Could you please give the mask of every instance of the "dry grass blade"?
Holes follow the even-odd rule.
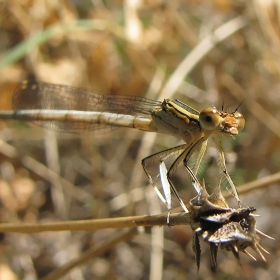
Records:
[[[160,98],[172,97],[181,84],[185,78],[199,62],[202,59],[219,43],[235,33],[236,32],[247,25],[247,20],[243,16],[239,16],[227,22],[218,28],[211,34],[201,41],[184,59],[178,66],[169,79],[166,83],[164,87],[161,92]]]
[[[77,259],[68,263],[65,265],[60,267],[41,279],[42,280],[54,280],[59,279],[64,276],[71,270],[76,267],[86,263],[87,262],[103,254],[108,250],[112,248],[121,242],[126,242],[130,240],[136,235],[137,235],[137,230],[135,229],[134,229],[123,232],[121,231],[114,234],[109,238],[105,240],[99,244],[95,246],[94,246],[81,254],[81,256]]]

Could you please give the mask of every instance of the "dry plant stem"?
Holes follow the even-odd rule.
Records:
[[[272,52],[275,56],[275,59],[278,60],[279,54],[280,42],[278,33],[276,28],[275,30],[275,24],[277,27],[277,20],[276,20],[272,17],[270,11],[274,10],[279,12],[279,6],[278,1],[267,1],[256,0],[252,1],[254,9],[255,9],[260,25],[261,28],[265,37],[269,40],[268,43],[271,46]],[[280,63],[276,63],[275,66],[278,67],[278,72],[280,71],[279,64]],[[279,16],[278,18],[278,23],[279,21]]]
[[[243,194],[251,192],[252,190],[261,189],[267,188],[268,186],[279,183],[280,181],[280,172],[273,174],[259,179],[255,181],[250,182],[242,185],[238,187],[238,190],[239,194]],[[232,196],[228,193],[223,196],[226,198],[228,198]]]
[[[88,220],[75,221],[46,223],[14,224],[4,223],[0,224],[0,232],[27,233],[35,233],[49,231],[86,230],[93,230],[109,228],[122,228],[126,227],[149,226],[162,226],[166,225],[167,215],[158,215],[154,216],[138,216],[115,218]],[[257,189],[261,189],[280,182],[280,172],[274,174],[246,184],[242,185],[238,188],[240,194],[244,194],[252,191]],[[175,213],[170,215],[170,219],[171,225],[188,225],[190,222],[188,213]],[[227,198],[232,197],[227,192],[224,196]],[[181,207],[177,209],[173,209],[173,211],[181,211]]]
[[[14,224],[4,223],[0,224],[0,232],[21,233],[25,234],[30,233],[36,233],[50,231],[61,231],[84,230],[97,230],[109,228],[125,228],[143,226],[162,226],[167,225],[167,215],[158,215],[154,216],[136,216],[116,218],[100,219],[90,220],[70,221],[64,222],[36,223]],[[175,213],[170,215],[170,221],[171,225],[188,225],[190,222],[188,213]]]
[[[57,140],[56,133],[52,131],[45,131],[44,143],[45,145],[45,152],[47,163],[47,167],[54,173],[58,175],[54,176],[49,175],[52,186],[51,189],[52,200],[54,201],[54,205],[56,213],[60,218],[64,220],[68,220],[69,218],[67,214],[68,210],[62,183],[60,179],[59,180],[60,174],[59,157]]]
[[[164,86],[159,97],[159,101],[165,98],[173,97],[172,96],[180,86],[184,79],[193,69],[200,61],[204,57],[219,43],[247,25],[247,20],[243,16],[239,16],[227,22],[218,28],[211,34],[204,39],[190,52],[178,66]]]
[[[149,279],[158,280],[162,279],[163,265],[164,251],[163,253],[164,243],[164,228],[162,227],[152,227],[151,230],[151,247],[150,262],[150,266]],[[154,215],[158,213],[160,213],[161,209],[160,205],[161,203],[155,191],[151,188],[150,187],[146,193],[148,206],[149,208],[149,214]]]
[[[132,230],[128,230],[125,232],[121,231],[114,234],[107,239],[100,243],[94,246],[88,250],[82,253],[79,258],[68,263],[60,267],[41,279],[42,280],[52,280],[59,279],[67,274],[73,268],[86,263],[86,262],[91,260],[96,257],[101,255],[118,244],[118,243],[126,241],[132,239],[138,233],[136,229],[130,229]]]

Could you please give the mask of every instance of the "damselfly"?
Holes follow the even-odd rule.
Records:
[[[107,96],[93,91],[67,86],[34,81],[23,81],[15,90],[13,98],[13,111],[0,111],[0,119],[13,119],[27,121],[31,121],[40,126],[59,131],[74,133],[80,133],[95,130],[109,131],[119,127],[129,127],[152,132],[157,132],[174,135],[182,138],[186,144],[171,148],[152,155],[142,160],[142,165],[149,180],[163,202],[168,203],[159,189],[158,175],[159,171],[155,175],[150,172],[148,165],[156,161],[163,162],[172,156],[179,155],[165,173],[172,190],[182,204],[179,195],[171,180],[171,176],[182,161],[193,179],[195,178],[207,145],[207,141],[210,135],[214,135],[218,148],[221,168],[232,189],[235,198],[240,203],[239,197],[236,188],[229,175],[226,168],[224,155],[220,138],[221,134],[232,137],[244,128],[245,122],[243,115],[236,110],[231,112],[220,111],[214,107],[208,107],[200,112],[176,99],[166,99],[162,102],[134,96]],[[200,148],[194,169],[190,169],[188,165],[189,159],[198,148]]]

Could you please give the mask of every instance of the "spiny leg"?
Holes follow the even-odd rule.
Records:
[[[152,176],[148,170],[147,167],[148,164],[154,161],[163,162],[163,160],[167,159],[171,156],[175,154],[177,152],[185,149],[187,145],[185,144],[183,145],[182,145],[165,150],[149,156],[143,159],[142,161],[142,165],[151,185],[152,185],[158,196],[167,206],[167,208],[171,207],[171,202],[169,203],[167,199],[163,196],[161,192],[158,188]],[[162,178],[164,177],[164,172],[166,177],[167,177],[167,171],[164,171],[165,163],[163,167],[162,165],[159,166],[162,185],[164,184],[166,185],[162,187],[168,188],[167,184],[162,182]],[[185,206],[183,207],[185,211],[187,210]]]
[[[193,175],[197,175],[198,170],[201,163],[201,161],[205,153],[207,146],[208,139],[204,141],[203,140],[201,147],[197,158],[196,161],[193,173],[195,174]]]
[[[188,213],[189,212],[186,207],[177,190],[172,182],[171,177],[172,173],[176,170],[179,165],[185,158],[189,158],[195,150],[195,149],[202,143],[200,142],[205,140],[202,138],[195,143],[191,145],[184,145],[185,150],[178,156],[171,166],[166,174],[166,177],[169,183],[169,187],[170,187],[177,198],[180,204],[186,213]],[[202,189],[202,188],[199,182],[196,177],[188,166],[186,166],[188,171],[189,172],[192,179],[192,182],[194,187],[198,193],[200,193]],[[167,160],[166,159],[171,156],[170,152],[169,154],[165,154],[167,155],[161,159],[163,160]],[[182,148],[182,145],[178,147]]]
[[[241,201],[238,194],[237,190],[231,178],[230,177],[228,172],[226,168],[225,162],[225,158],[221,142],[220,138],[218,135],[214,135],[215,137],[216,144],[218,148],[220,160],[220,164],[222,171],[224,175],[228,181],[232,189],[235,199],[236,199],[239,206],[240,208],[241,204]]]
[[[168,174],[167,169],[166,168],[165,178],[168,184],[168,187],[172,189],[172,190],[179,202],[184,211],[187,213],[189,212],[183,201],[180,196],[171,180],[170,181],[167,174]],[[171,208],[170,209],[170,214],[171,212]],[[169,205],[171,206],[171,204]],[[164,162],[163,163],[164,165]]]
[[[187,145],[187,144],[175,147],[152,155],[142,160],[142,165],[145,172],[156,192],[160,199],[166,204],[170,214],[171,208],[171,197],[169,200],[169,188],[171,188],[185,212],[188,213],[187,209],[179,194],[171,180],[171,175],[177,168],[182,161],[184,161],[184,164],[191,178],[193,186],[197,192],[197,193],[201,193],[202,188],[196,176],[196,174],[207,145],[207,140],[201,138],[193,144]],[[156,185],[151,175],[147,169],[147,164],[158,159],[161,163],[159,167],[160,177],[164,192],[164,197]],[[189,159],[193,153],[202,143],[202,146],[196,164],[195,172],[193,172],[187,164]],[[167,173],[166,167],[163,161],[167,159],[174,154],[179,151],[185,149],[176,159],[171,166]]]
[[[201,143],[205,139],[201,138],[195,144],[191,145],[188,146],[177,158],[173,163],[171,167],[167,173],[167,170],[164,162],[162,161],[159,167],[162,185],[164,189],[166,201],[165,202],[167,205],[169,211],[167,220],[167,224],[169,224],[169,218],[171,211],[171,197],[169,200],[170,194],[170,190],[171,188],[173,192],[177,198],[181,206],[186,213],[190,212],[188,210],[176,189],[170,177],[172,173],[184,159],[189,158],[195,150]],[[203,188],[191,169],[185,164],[187,171],[188,171],[191,178],[193,187],[196,189],[197,193],[201,193],[203,190]],[[161,160],[167,159],[170,155],[171,154],[166,154],[166,156]]]
[[[188,172],[191,177],[192,181],[192,183],[198,194],[199,193],[200,193],[202,188],[199,182],[194,173],[187,164],[190,158],[199,145],[201,145],[206,140],[203,138],[201,138],[191,145],[188,146],[179,156],[174,162],[170,168],[167,174],[167,178],[172,188],[173,185],[173,188],[172,189],[176,196],[177,192],[171,181],[171,176],[174,171],[175,171],[179,164],[183,161],[186,168]],[[173,189],[174,187],[174,191]]]

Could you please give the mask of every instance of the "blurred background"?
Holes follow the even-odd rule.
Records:
[[[41,0],[10,0],[0,2],[0,93],[0,110],[12,109],[12,95],[17,84],[27,77],[47,82],[94,89],[104,94],[145,96],[152,99],[177,98],[198,110],[212,105],[233,111],[243,102],[239,109],[246,118],[245,130],[235,139],[224,139],[223,144],[227,157],[227,166],[233,180],[237,186],[278,172],[280,161],[280,110],[280,3],[276,0],[263,1],[205,0],[174,1],[150,0],[103,1],[97,0],[47,1]],[[181,140],[171,136],[140,132],[132,129],[121,129],[105,134],[88,133],[77,135],[48,131],[35,126],[13,121],[0,121],[0,218],[2,223],[23,223],[73,220],[155,214],[166,212],[166,207],[155,196],[141,167],[141,159],[151,154],[181,144]],[[209,249],[206,244],[202,244],[201,268],[198,277],[192,249],[192,230],[186,226],[164,228],[164,238],[161,245],[155,245],[154,240],[160,240],[161,233],[150,229],[133,239],[113,247],[104,254],[72,270],[64,279],[226,279],[279,279],[280,244],[278,238],[279,234],[280,196],[279,185],[273,185],[265,189],[254,191],[240,197],[245,204],[258,208],[257,228],[274,237],[276,241],[262,238],[261,243],[271,254],[266,256],[267,263],[241,255],[242,268],[231,253],[219,250],[217,271],[213,271],[210,266]],[[89,232],[49,232],[29,235],[1,234],[0,279],[38,279],[73,259],[78,259],[82,252],[114,234],[116,230],[101,230]],[[204,178],[210,191],[219,184],[220,175],[217,169],[217,148],[210,142],[199,174],[200,179]],[[187,202],[196,195],[183,167],[174,174],[174,181],[182,198]],[[173,198],[174,207],[179,203]],[[226,189],[226,181],[221,186]],[[231,204],[237,206],[232,199]]]

